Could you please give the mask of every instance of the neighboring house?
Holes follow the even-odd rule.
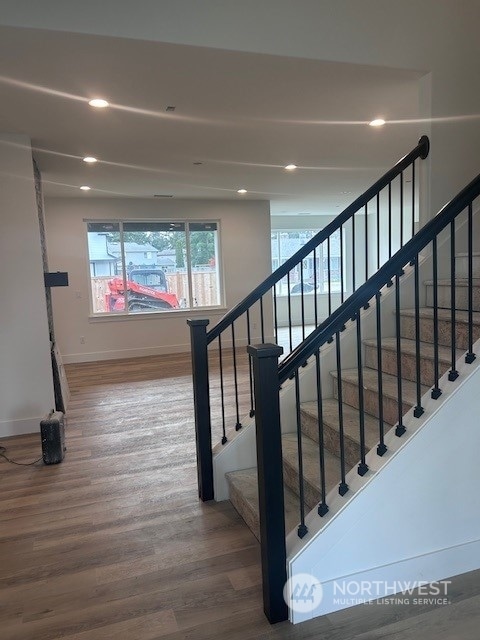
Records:
[[[107,234],[91,232],[88,235],[88,245],[90,261],[90,273],[92,277],[99,276],[110,276],[116,273],[115,268],[117,260],[116,256],[109,252],[107,240]]]
[[[143,267],[148,266],[155,267],[160,266],[157,257],[158,251],[152,244],[141,244],[133,242],[124,242],[124,250],[127,270],[131,267]],[[108,250],[120,263],[121,259],[121,252],[120,243],[108,243]]]
[[[171,272],[175,271],[176,267],[175,250],[170,248],[157,252],[157,263],[163,270],[167,272]]]

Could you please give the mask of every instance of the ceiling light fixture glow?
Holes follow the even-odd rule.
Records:
[[[369,126],[374,127],[380,127],[384,125],[385,125],[385,120],[381,118],[380,118],[372,120],[369,124]]]
[[[286,171],[293,171],[297,169],[297,165],[293,164],[289,164],[284,167]]]
[[[237,190],[237,193],[242,195],[247,193],[247,190],[243,188]]]
[[[80,189],[84,191],[87,191],[91,190],[91,187],[86,185],[82,185],[81,187],[80,185]]]
[[[98,98],[97,98],[90,100],[88,104],[93,107],[96,108],[105,108],[109,106],[109,104],[106,100]]]
[[[87,156],[83,158],[83,161],[88,164],[93,164],[97,162],[97,158],[96,158],[92,156]]]

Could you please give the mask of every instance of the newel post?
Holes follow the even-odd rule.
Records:
[[[214,499],[212,445],[210,407],[207,338],[207,331],[208,319],[188,319],[187,323],[190,327],[193,384],[196,444],[198,486],[199,496],[202,501],[206,501]]]
[[[249,345],[247,349],[252,358],[254,377],[256,436],[260,522],[261,550],[264,612],[271,624],[288,619],[288,609],[283,597],[283,590],[286,580],[286,545],[285,534],[283,477],[279,395],[278,360],[284,349],[274,344]]]

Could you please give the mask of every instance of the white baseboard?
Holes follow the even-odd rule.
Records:
[[[444,549],[369,570],[327,581],[322,584],[323,596],[318,608],[306,614],[290,611],[290,618],[294,625],[312,618],[355,606],[371,599],[368,593],[368,587],[375,587],[372,592],[380,602],[369,606],[388,606],[392,600],[394,595],[423,584],[447,581],[452,577],[480,568],[480,540],[474,540],[464,544]],[[424,597],[432,597],[425,593],[418,594],[406,593],[404,602],[411,605],[419,604],[413,599]],[[448,586],[443,585],[447,592],[436,597],[449,599]]]
[[[182,344],[178,345],[173,345],[153,347],[126,349],[80,353],[67,354],[62,356],[63,362],[65,364],[121,359],[160,355],[166,355],[174,353],[182,353],[190,351],[190,344]]]
[[[36,433],[40,431],[40,421],[45,417],[42,415],[34,418],[5,421],[0,422],[0,438],[8,437],[25,434]]]
[[[142,357],[160,355],[167,355],[175,353],[191,353],[191,348],[190,343],[173,345],[165,345],[152,347],[112,350],[83,353],[77,353],[62,355],[63,364],[67,364],[108,360],[135,358]],[[237,347],[246,347],[248,343],[246,339],[238,339],[236,342]],[[231,340],[224,340],[222,343],[222,348],[230,348],[232,344]],[[262,342],[261,337],[252,337],[251,342],[256,345]],[[265,336],[266,342],[274,342],[273,336]],[[214,341],[211,347],[214,350],[218,349],[218,341]]]

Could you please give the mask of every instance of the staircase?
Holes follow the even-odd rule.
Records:
[[[315,508],[321,501],[321,491],[319,467],[319,432],[317,402],[303,402],[301,406],[301,418],[305,512]],[[342,404],[345,460],[347,472],[360,462],[360,450],[359,377],[357,368],[341,370]],[[366,450],[374,449],[378,443],[379,424],[378,357],[376,340],[365,339],[363,343],[363,395]],[[337,371],[332,371],[334,397],[322,400],[323,432],[325,447],[325,469],[327,494],[338,485],[338,474],[340,449],[338,388]],[[402,390],[402,415],[416,404],[416,344],[415,309],[401,309],[400,316]],[[226,474],[230,492],[230,501],[260,541],[257,475],[256,467]],[[287,533],[298,525],[299,503],[299,481],[297,433],[287,433],[282,436],[285,507],[285,526]],[[382,357],[383,417],[385,433],[397,422],[399,413],[397,389],[397,337],[386,337],[381,341]],[[427,306],[420,309],[420,348],[421,394],[425,394],[434,383],[433,282],[425,281]],[[450,281],[438,280],[438,352],[440,376],[448,371],[452,360],[451,342],[452,326],[451,309],[447,308],[450,297]],[[456,278],[456,311],[455,316],[456,356],[458,360],[468,348],[468,301],[466,295],[466,277]],[[475,278],[473,290],[473,337],[476,341],[480,336],[480,278]],[[480,255],[474,257],[474,274],[480,273]],[[457,259],[457,271],[463,270],[461,254]]]

